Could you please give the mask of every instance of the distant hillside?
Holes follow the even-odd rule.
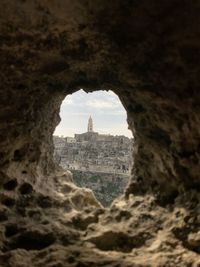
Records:
[[[73,175],[73,179],[75,184],[81,187],[87,187],[93,190],[94,193],[96,197],[103,206],[109,206],[113,200],[121,194],[123,193],[124,189],[128,183],[129,177],[128,175],[118,175],[107,173],[102,173],[86,172],[74,170],[72,171]]]
[[[123,136],[102,135],[95,132],[88,132],[81,134],[75,134],[75,138],[69,137],[61,137],[53,136],[55,149],[54,152],[54,160],[62,167],[73,172],[75,182],[78,186],[91,188],[94,192],[97,198],[104,206],[108,206],[113,200],[115,198],[122,193],[128,181],[128,178],[130,174],[133,162],[132,157],[133,139]]]

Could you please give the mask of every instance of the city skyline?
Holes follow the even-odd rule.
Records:
[[[127,116],[126,112],[119,99],[118,96],[111,91],[99,91],[91,93],[87,93],[80,89],[79,91],[71,95],[69,95],[63,100],[60,111],[61,122],[55,129],[54,135],[61,136],[66,136],[73,137],[76,132],[77,134],[87,132],[88,120],[91,115],[94,125],[93,127],[95,132],[98,132],[102,134],[123,135],[132,138],[132,132],[128,129],[128,125],[126,120]]]

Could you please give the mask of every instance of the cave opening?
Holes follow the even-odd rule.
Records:
[[[133,163],[133,155],[134,139],[132,133],[128,128],[127,121],[127,114],[118,96],[112,90],[106,91],[100,90],[95,92],[87,93],[81,89],[71,95],[66,96],[61,105],[60,114],[61,122],[56,128],[53,135],[54,151],[54,161],[65,170],[69,170],[73,175],[73,181],[77,186],[91,189],[94,193],[97,199],[104,207],[108,207],[116,198],[123,194],[129,180]]]
[[[1,86],[0,91],[0,228],[0,267],[20,267],[24,266],[41,267],[79,267],[83,266],[108,267],[152,266],[161,267],[189,266],[194,267],[200,266],[200,126],[200,96],[199,92],[200,76],[200,30],[199,1],[156,1],[107,1],[103,0],[85,1],[76,0],[46,1],[25,1],[1,0],[0,19]],[[52,134],[59,121],[59,111],[62,99],[83,87],[88,92],[106,88],[113,90],[119,97],[127,112],[129,126],[133,132],[135,143],[134,165],[129,184],[124,195],[120,197],[106,210],[100,206],[91,191],[74,185],[69,172],[60,170],[53,160]],[[87,127],[87,117],[83,127]],[[92,113],[95,126],[97,122]]]

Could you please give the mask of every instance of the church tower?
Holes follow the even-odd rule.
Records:
[[[88,122],[88,132],[93,132],[93,121],[90,115]]]

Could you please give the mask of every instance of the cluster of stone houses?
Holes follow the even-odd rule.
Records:
[[[98,172],[110,173],[123,174],[129,174],[133,163],[132,157],[133,143],[133,139],[123,136],[103,135],[93,131],[93,126],[92,119],[90,116],[88,123],[88,131],[84,133],[80,134],[75,134],[74,137],[62,137],[54,136],[54,148],[55,146],[54,155],[55,161],[61,165],[64,169],[85,171]]]

